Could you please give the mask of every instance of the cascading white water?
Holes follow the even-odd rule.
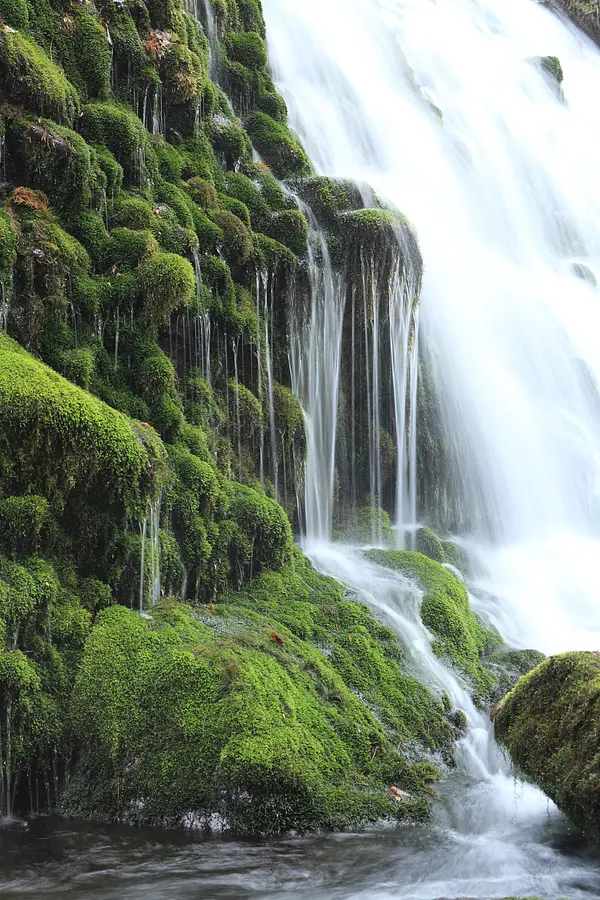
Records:
[[[310,223],[309,258],[311,309],[307,311],[292,305],[290,327],[290,366],[294,393],[301,398],[310,415],[306,422],[308,452],[305,476],[305,504],[306,532],[316,539],[325,540],[331,536],[335,471],[335,452],[343,322],[345,303],[345,285],[333,269],[326,240],[309,209],[304,207]]]
[[[320,173],[369,183],[404,212],[416,227],[425,268],[419,337],[443,419],[444,448],[452,475],[438,517],[456,528],[479,558],[479,593],[471,602],[511,642],[547,651],[597,647],[600,622],[594,565],[600,549],[600,296],[595,281],[600,269],[600,186],[595,165],[600,142],[600,116],[595,101],[600,89],[600,53],[580,34],[533,0],[263,0],[271,63],[293,124]],[[518,805],[513,784],[494,752],[489,726],[471,706],[459,681],[433,657],[407,585],[352,552],[309,543],[306,549],[319,568],[352,587],[365,602],[392,621],[400,635],[415,648],[420,677],[444,689],[468,712],[471,730],[461,749],[462,768],[479,785],[448,806],[447,820],[458,846],[464,838],[473,844],[461,871],[446,863],[438,885],[428,878],[393,896],[422,897],[540,893],[559,897],[561,859],[548,855],[546,878],[531,829],[541,829],[547,809],[543,795],[526,787]],[[302,389],[303,365],[315,366],[322,382],[338,357],[336,330],[326,327],[328,314],[337,322],[335,304],[313,316],[314,332],[304,344],[329,354],[307,353],[294,365],[296,390],[305,401],[309,422],[308,463],[325,478],[332,454],[316,455],[318,433],[335,434],[335,397]],[[565,71],[564,98],[535,61],[541,55],[558,55]],[[409,464],[403,430],[397,441],[402,453],[397,472],[416,484],[414,453]],[[398,327],[393,368],[406,378],[406,350]],[[308,520],[308,537],[323,538],[325,533]],[[415,397],[416,365],[404,387]],[[414,426],[408,439],[414,452]]]
[[[600,85],[600,54],[587,40],[533,0],[326,0],[307,0],[301,4],[264,0],[273,73],[289,105],[291,120],[320,172],[367,182],[402,209],[416,226],[425,266],[420,332],[445,422],[446,444],[452,466],[452,519],[478,542],[486,573],[481,586],[501,596],[510,638],[550,651],[598,644],[594,560],[600,548],[597,538],[600,479],[600,342],[600,303],[593,273],[600,271],[600,182],[596,176],[596,157],[600,139],[600,118],[594,100]],[[565,72],[564,103],[532,58],[549,53],[559,57]]]

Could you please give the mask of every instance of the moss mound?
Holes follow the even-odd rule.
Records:
[[[108,819],[153,824],[210,823],[216,814],[237,833],[273,833],[345,827],[360,821],[426,815],[429,780],[436,777],[435,766],[407,761],[411,747],[418,741],[451,757],[454,731],[442,706],[418,683],[400,672],[401,654],[392,634],[375,623],[364,608],[344,600],[340,585],[318,576],[299,554],[282,575],[264,574],[244,594],[228,593],[217,606],[197,612],[170,602],[148,620],[118,607],[102,613],[86,645],[74,695],[72,712],[77,730],[83,735],[83,756],[64,801],[69,812]],[[413,797],[398,806],[391,798],[389,784],[401,785]]]
[[[131,503],[148,492],[157,475],[164,452],[160,440],[151,430],[131,421],[31,357],[4,335],[0,335],[0,452],[4,463],[0,477],[0,489],[5,495],[38,490],[62,503],[72,492],[101,493]]]
[[[515,688],[505,698],[495,720],[495,737],[509,752],[516,769],[542,789],[571,821],[596,840],[600,840],[600,804],[596,793],[600,779],[600,736],[598,726],[600,711],[600,656],[593,652],[565,653],[548,659],[519,681]]]
[[[48,116],[70,124],[79,108],[79,99],[76,91],[67,79],[62,69],[57,66],[38,44],[23,34],[0,24],[0,70],[6,95],[11,102],[24,103],[41,116]]]

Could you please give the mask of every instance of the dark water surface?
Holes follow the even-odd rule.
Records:
[[[461,835],[448,827],[375,829],[364,834],[288,839],[265,842],[242,842],[216,838],[204,839],[190,832],[167,832],[87,825],[54,819],[4,825],[0,830],[0,896],[41,900],[164,900],[247,900],[293,896],[313,900],[436,900],[440,898],[475,897],[484,900],[512,895],[537,895],[549,900],[589,900],[600,897],[600,859],[598,852],[567,831],[561,820],[550,817],[543,830],[519,830],[519,837],[504,831],[482,837]]]

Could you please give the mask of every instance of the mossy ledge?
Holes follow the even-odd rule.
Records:
[[[600,780],[600,655],[595,652],[567,653],[548,659],[519,681],[515,688],[505,697],[495,719],[495,732],[498,742],[507,749],[517,772],[535,784],[552,799],[565,815],[595,841],[600,841],[600,804],[597,791]]]

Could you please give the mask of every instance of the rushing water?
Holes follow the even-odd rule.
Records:
[[[600,431],[598,377],[600,373],[600,302],[594,279],[600,268],[600,183],[595,172],[600,136],[600,113],[594,99],[600,89],[600,55],[594,46],[534,0],[304,0],[264,0],[270,52],[278,85],[287,100],[293,123],[320,172],[368,182],[405,212],[416,226],[425,267],[421,315],[421,342],[440,404],[452,477],[437,518],[478,543],[484,564],[480,587],[502,596],[509,637],[548,651],[597,645],[598,610],[594,561],[598,554]],[[542,54],[557,54],[565,70],[564,101],[531,59]]]
[[[504,826],[499,824],[486,842],[467,840],[453,828],[450,796],[441,800],[441,815],[449,823],[439,830],[425,829],[372,830],[364,834],[247,843],[218,840],[204,841],[192,833],[172,833],[90,826],[47,820],[3,828],[0,861],[0,897],[42,900],[222,900],[274,900],[291,896],[313,900],[428,900],[456,897],[492,898],[540,895],[549,900],[591,900],[600,894],[600,868],[583,843],[566,833],[559,819],[541,812],[535,821],[521,821],[520,845],[508,848],[504,839]],[[470,793],[468,785],[454,782],[451,791],[463,797],[466,811],[485,813],[484,799]]]

